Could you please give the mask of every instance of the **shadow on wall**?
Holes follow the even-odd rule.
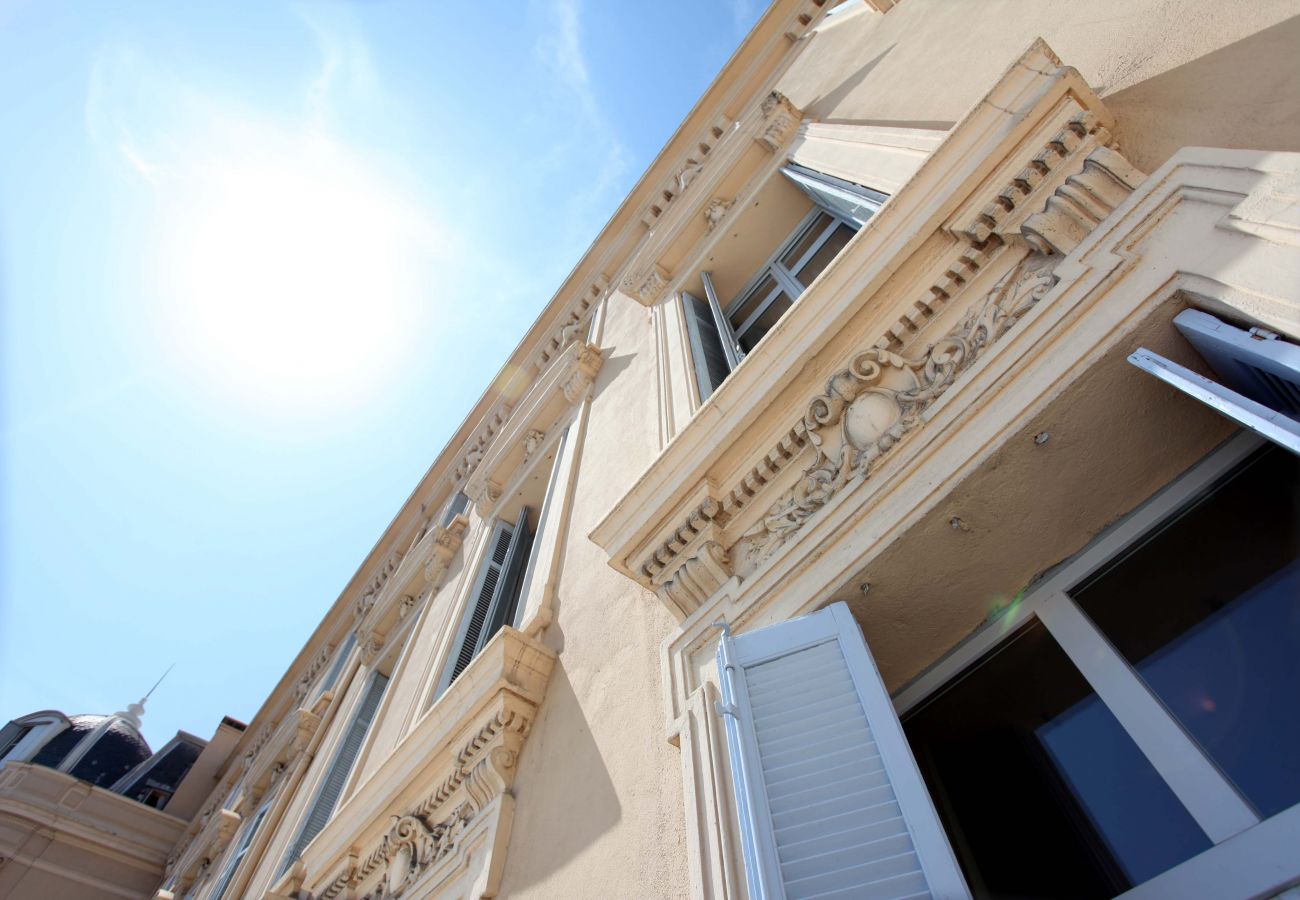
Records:
[[[635,354],[627,353],[606,358],[602,366],[601,371],[597,374],[593,396],[598,396],[602,391],[604,387],[612,383],[617,376],[631,365],[634,360]]]
[[[836,123],[834,119],[824,118],[827,113],[838,108],[842,102],[858,88],[887,55],[898,45],[892,44],[867,62],[851,75],[846,78],[836,87],[811,102],[804,111],[806,116],[829,123]]]
[[[1182,146],[1206,146],[1232,148],[1300,151],[1300,26],[1299,15],[1180,66],[1103,98],[1117,119],[1117,133],[1123,153],[1138,167],[1150,173]],[[1207,116],[1209,109],[1222,114]]]
[[[621,807],[616,791],[561,660],[553,670],[540,715],[523,750],[515,788],[516,808],[501,897],[544,882],[547,878],[567,865],[621,819]]]

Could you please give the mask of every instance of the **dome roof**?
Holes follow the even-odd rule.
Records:
[[[31,760],[33,764],[58,768],[75,755],[69,774],[99,786],[107,787],[153,754],[139,730],[137,716],[76,715],[69,717],[69,725],[45,743]]]

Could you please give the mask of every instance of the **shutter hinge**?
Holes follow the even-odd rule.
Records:
[[[720,717],[730,715],[739,721],[739,711],[735,704],[729,703],[725,703],[720,700],[715,701],[715,710]]]

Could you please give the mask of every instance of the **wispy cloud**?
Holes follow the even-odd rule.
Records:
[[[535,51],[538,60],[572,101],[579,115],[572,138],[553,147],[549,156],[563,165],[581,160],[584,187],[574,192],[569,203],[571,216],[582,221],[584,229],[594,208],[609,208],[629,165],[629,154],[602,109],[592,81],[584,50],[580,0],[550,0],[545,6],[545,16],[552,26],[539,36]]]
[[[755,19],[758,9],[758,0],[727,0],[727,5],[731,13],[734,26],[743,33]]]
[[[368,44],[361,36],[354,23],[338,18],[347,12],[344,7],[299,7],[299,16],[315,37],[321,58],[319,70],[311,80],[307,98],[308,107],[317,126],[324,127],[330,124],[335,102],[341,95],[360,102],[374,102],[380,96],[379,83]],[[327,18],[327,12],[334,14]]]

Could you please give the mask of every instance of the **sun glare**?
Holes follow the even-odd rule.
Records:
[[[173,348],[187,365],[220,388],[236,391],[244,402],[325,414],[363,401],[394,375],[414,337],[419,258],[429,240],[425,227],[386,186],[327,146],[298,153],[261,154],[204,170],[171,216],[166,300]]]

